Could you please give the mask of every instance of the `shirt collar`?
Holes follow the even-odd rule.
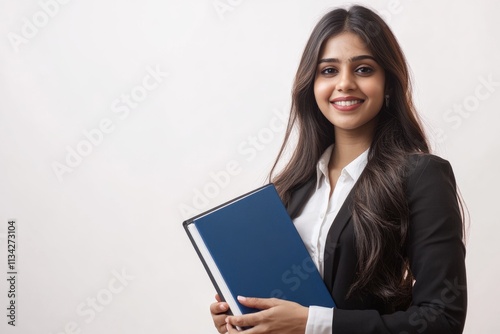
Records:
[[[369,149],[368,149],[362,153],[342,170],[342,173],[347,173],[356,183],[367,164]],[[316,168],[317,174],[316,189],[318,189],[321,181],[323,177],[328,177],[328,166],[333,149],[333,144],[327,148],[321,156],[317,164]]]

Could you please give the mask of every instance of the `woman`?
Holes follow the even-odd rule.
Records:
[[[463,234],[463,216],[451,167],[447,161],[430,154],[428,144],[414,109],[406,60],[392,32],[378,15],[361,6],[353,6],[349,10],[337,9],[326,14],[315,27],[303,53],[294,84],[292,109],[285,139],[277,161],[281,158],[293,128],[298,127],[298,142],[289,163],[278,175],[274,173],[275,165],[270,175],[337,306],[334,310],[313,306],[307,308],[292,302],[276,299],[241,298],[240,303],[262,311],[242,316],[227,316],[228,306],[219,300],[210,307],[216,328],[221,333],[237,333],[236,327],[252,326],[245,333],[461,333],[464,326],[467,302]]]

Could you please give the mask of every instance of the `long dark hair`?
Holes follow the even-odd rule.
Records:
[[[269,176],[287,206],[293,193],[316,174],[316,163],[327,147],[334,143],[334,127],[322,114],[316,102],[313,89],[318,59],[324,45],[328,39],[343,32],[352,32],[363,40],[385,72],[386,90],[390,96],[389,106],[383,106],[379,113],[377,125],[368,155],[368,163],[353,189],[352,213],[358,258],[358,275],[348,294],[356,290],[366,290],[397,308],[408,306],[410,301],[413,278],[404,251],[409,222],[409,210],[405,193],[405,175],[408,153],[429,153],[428,143],[417,116],[412,99],[410,76],[405,57],[395,37],[385,22],[374,12],[362,6],[353,6],[349,10],[336,9],[328,13],[318,22],[307,43],[298,68],[293,86],[291,112],[283,144]],[[279,161],[282,157],[296,127],[298,131],[298,141],[289,162],[282,171],[274,175]]]

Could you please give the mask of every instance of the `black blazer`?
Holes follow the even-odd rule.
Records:
[[[455,180],[451,166],[447,161],[431,154],[414,154],[409,157],[409,171],[407,181],[407,195],[410,211],[410,221],[407,252],[415,282],[412,292],[412,303],[407,310],[390,313],[388,307],[371,295],[354,293],[347,299],[346,295],[355,278],[357,259],[353,226],[349,207],[352,202],[352,192],[347,198],[329,230],[325,250],[324,281],[332,295],[337,307],[334,311],[333,324],[333,334],[398,333],[462,333],[465,321],[467,302],[465,262],[465,249],[462,239],[462,222],[457,196]],[[294,193],[287,209],[292,218],[297,217],[314,190],[315,177]]]

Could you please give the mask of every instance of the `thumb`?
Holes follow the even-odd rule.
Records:
[[[245,306],[252,308],[261,309],[261,310],[270,308],[279,304],[279,300],[275,298],[254,298],[250,297],[238,296],[237,298],[240,303]]]

